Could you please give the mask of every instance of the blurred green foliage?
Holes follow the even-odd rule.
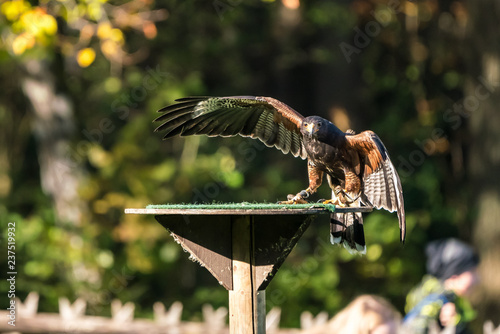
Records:
[[[84,298],[89,302],[88,314],[108,315],[112,298],[136,302],[137,316],[152,317],[152,304],[159,300],[168,305],[177,299],[184,303],[184,319],[200,319],[202,303],[227,307],[227,293],[204,269],[187,260],[187,256],[152,217],[123,214],[123,208],[165,203],[242,201],[275,202],[307,186],[306,163],[249,139],[193,137],[161,141],[161,136],[153,132],[156,110],[186,95],[260,95],[277,97],[304,114],[336,118],[332,108],[345,108],[349,123],[357,131],[371,128],[384,140],[401,175],[406,203],[408,226],[406,246],[400,245],[396,214],[374,212],[365,216],[367,256],[354,256],[328,242],[328,220],[319,220],[310,227],[267,290],[268,307],[281,306],[283,326],[298,326],[300,312],[308,310],[315,314],[326,309],[331,316],[358,295],[369,292],[386,297],[402,312],[405,295],[424,273],[423,245],[432,238],[455,235],[465,237],[470,230],[471,211],[466,211],[467,191],[460,166],[452,165],[452,147],[461,147],[463,126],[456,128],[442,116],[446,109],[463,97],[463,71],[455,44],[457,38],[451,30],[461,19],[449,6],[452,1],[397,2],[397,8],[377,1],[303,1],[297,10],[286,8],[281,1],[246,2],[221,0],[222,8],[209,1],[164,0],[143,2],[150,10],[163,9],[168,14],[150,27],[112,26],[124,36],[112,43],[130,54],[146,49],[144,57],[132,63],[120,63],[103,43],[111,38],[98,33],[100,12],[81,15],[94,29],[82,47],[95,50],[95,60],[87,53],[77,53],[82,34],[51,1],[30,2],[29,8],[42,8],[44,14],[56,16],[58,28],[46,42],[39,41],[21,53],[22,45],[13,50],[8,43],[27,29],[16,27],[17,16],[4,11],[0,25],[4,38],[0,47],[0,71],[2,78],[0,94],[1,151],[0,156],[0,221],[16,223],[17,295],[24,298],[30,290],[41,292],[40,311],[57,312],[57,297]],[[47,64],[56,79],[57,89],[72,101],[76,128],[71,134],[70,158],[84,173],[78,192],[86,207],[82,209],[81,224],[58,220],[50,198],[41,189],[35,119],[21,88],[24,64],[30,59],[43,59],[48,53]],[[358,49],[348,60],[339,45],[344,42]],[[360,30],[369,40],[366,46],[356,46]],[[330,196],[326,184],[316,199]],[[415,31],[410,28],[415,15],[420,22]],[[111,2],[133,13],[134,8]],[[0,308],[6,308],[7,298],[1,298]],[[0,258],[0,268],[6,268],[5,257]],[[85,14],[85,2],[76,3]],[[379,29],[370,36],[369,27]],[[443,132],[433,137],[436,128]]]

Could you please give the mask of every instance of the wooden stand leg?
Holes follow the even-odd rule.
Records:
[[[256,308],[254,312],[255,317],[256,329],[255,333],[258,334],[265,334],[266,332],[266,295],[265,290],[261,290],[256,292],[256,298],[257,302],[255,304]]]
[[[232,224],[232,248],[233,290],[229,291],[230,334],[265,334],[265,291],[258,291],[254,281],[254,260],[253,256],[254,252],[253,231],[253,223],[250,216],[233,216],[231,220]]]
[[[166,228],[170,231],[175,240],[197,261],[210,271],[213,275],[229,292],[230,334],[266,334],[265,289],[312,220],[314,216],[286,215],[238,215],[210,216],[195,215],[188,218],[184,216],[155,215],[156,219]]]

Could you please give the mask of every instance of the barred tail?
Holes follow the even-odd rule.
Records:
[[[366,254],[366,249],[363,225],[363,218],[361,212],[355,212],[351,213],[331,213],[330,234],[330,240],[332,244],[342,244],[350,253],[355,254],[353,253]]]

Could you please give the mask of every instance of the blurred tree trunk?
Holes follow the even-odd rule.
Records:
[[[500,13],[500,2],[493,0],[466,0],[469,16],[466,43],[464,47],[464,53],[466,60],[467,72],[470,76],[466,83],[464,105],[466,113],[464,117],[469,117],[469,130],[471,135],[469,148],[468,167],[471,184],[472,196],[471,207],[477,210],[477,214],[473,228],[475,243],[479,250],[482,262],[480,268],[481,278],[484,284],[479,298],[481,306],[479,312],[481,320],[490,319],[495,321],[498,326],[500,309],[500,178],[497,174],[500,170],[500,113],[498,109],[500,105],[500,50],[498,24]]]
[[[75,130],[73,108],[68,98],[56,92],[55,80],[46,62],[33,60],[24,65],[25,75],[22,80],[22,88],[32,107],[34,118],[32,127],[38,143],[38,157],[40,168],[40,174],[41,186],[44,193],[52,198],[58,220],[62,222],[78,224],[81,222],[84,205],[78,195],[78,188],[82,174],[80,165],[70,157],[69,151],[70,139],[73,135]]]

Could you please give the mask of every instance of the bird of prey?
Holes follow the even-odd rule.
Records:
[[[154,120],[163,123],[154,131],[164,131],[164,139],[176,136],[202,135],[227,137],[237,135],[258,139],[271,148],[273,146],[285,153],[307,160],[309,186],[295,195],[290,195],[286,203],[304,203],[306,198],[317,191],[325,174],[332,192],[332,199],[325,201],[343,207],[358,207],[362,205],[383,209],[392,212],[397,211],[400,231],[400,240],[404,243],[406,226],[403,195],[399,177],[380,138],[373,131],[366,131],[356,134],[350,129],[345,134],[331,122],[318,116],[305,117],[281,101],[268,97],[242,96],[230,97],[189,97],[178,99],[175,104],[163,108],[158,111],[164,113]],[[336,213],[331,214],[330,239],[333,244],[343,244],[351,253],[365,253],[366,249],[363,227],[363,219],[360,212]]]

